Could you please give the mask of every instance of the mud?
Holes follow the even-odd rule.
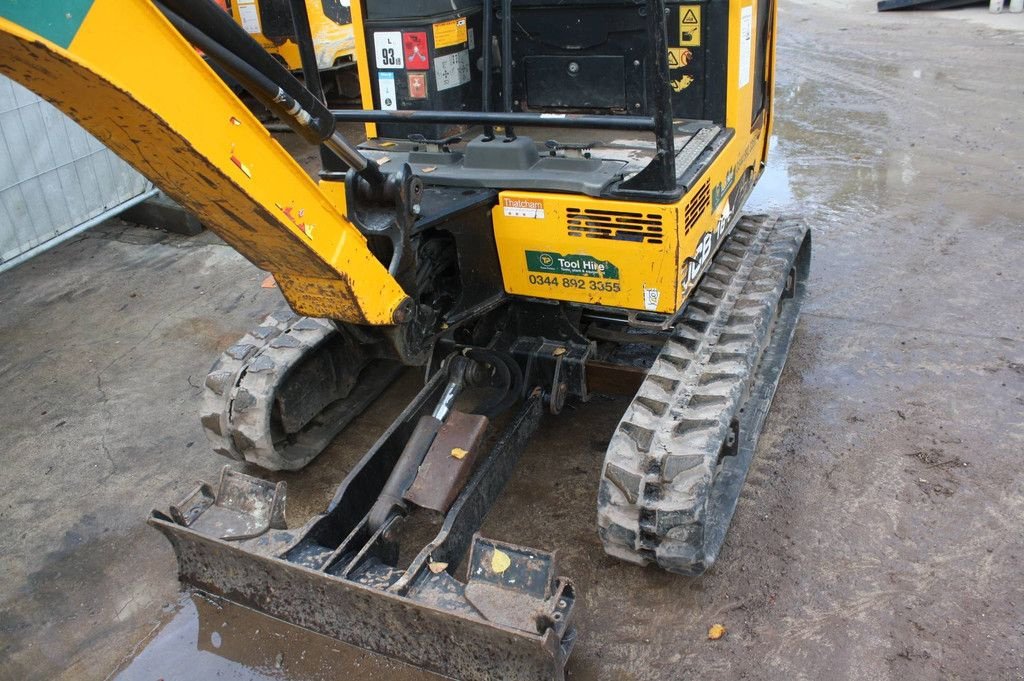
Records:
[[[1018,460],[1024,439],[1024,284],[1022,278],[1024,139],[1019,133],[1023,88],[1019,66],[1024,33],[991,28],[1000,19],[969,12],[875,14],[872,2],[814,1],[781,5],[774,156],[747,209],[802,212],[814,229],[815,249],[809,300],[741,503],[719,562],[705,578],[685,579],[618,563],[604,555],[593,528],[598,465],[625,401],[600,396],[544,424],[483,530],[490,537],[559,551],[563,571],[579,585],[581,636],[568,668],[576,680],[739,679],[1022,679],[1024,661],[1024,477]],[[179,595],[171,550],[144,522],[147,510],[185,495],[196,478],[214,479],[222,462],[209,455],[194,412],[199,383],[213,356],[280,302],[278,291],[259,288],[263,275],[209,236],[189,240],[111,224],[0,277],[0,378],[3,382],[0,566],[0,679],[430,678],[245,610]],[[418,379],[412,371],[305,472],[287,475],[292,523],[318,511],[343,473],[415,391]],[[723,639],[709,642],[706,630],[719,622],[728,630]]]

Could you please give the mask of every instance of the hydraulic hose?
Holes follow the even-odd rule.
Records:
[[[492,72],[493,27],[493,0],[483,0],[482,53],[482,82],[481,86],[482,98],[482,112],[491,112]],[[494,126],[489,124],[484,126],[484,135],[487,140],[494,139]]]
[[[295,33],[295,41],[298,47],[302,69],[304,86],[317,100],[324,102],[325,100],[315,48],[311,32],[307,6],[305,0],[290,0],[293,29]]]
[[[511,16],[512,8],[512,0],[502,0],[502,18],[501,59],[503,104],[505,112],[512,112],[513,108],[512,83],[513,78],[512,67],[512,20]],[[505,125],[505,140],[512,140],[516,138],[514,130],[511,126]]]
[[[273,59],[221,10],[206,0],[200,0],[199,8],[187,0],[158,0],[155,4],[176,29],[191,43],[219,65],[298,134],[312,144],[324,144],[353,168],[373,186],[382,185],[385,179],[375,162],[365,156],[336,130],[336,125],[330,110],[307,90],[282,66]],[[233,41],[237,51],[210,36],[200,27],[171,9],[168,4],[183,5],[201,18],[208,19],[199,9],[212,8],[216,21],[204,21],[208,25],[216,29],[222,18],[240,31],[245,40],[250,41],[263,58],[247,59],[253,52],[241,41]],[[252,62],[264,62],[261,66],[269,68],[260,68]],[[230,36],[232,32],[220,30]]]

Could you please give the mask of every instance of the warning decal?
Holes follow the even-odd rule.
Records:
[[[405,60],[405,68],[409,70],[428,70],[429,66],[427,36],[426,32],[408,32],[403,34],[403,48]]]
[[[253,34],[260,33],[261,29],[260,17],[256,5],[250,0],[245,0],[238,3],[237,8],[239,17],[243,27],[248,33]]]
[[[680,23],[679,30],[679,40],[678,45],[681,47],[695,47],[701,45],[701,6],[697,5],[680,5],[679,10]]]
[[[687,66],[692,58],[693,54],[691,50],[687,48],[668,48],[668,64],[670,69],[681,68]]]
[[[378,75],[378,86],[381,109],[391,111],[397,110],[397,96],[395,80],[395,74],[392,72],[380,72]]]
[[[469,82],[471,78],[469,50],[462,50],[456,53],[434,58],[435,75],[438,91],[454,88]]]
[[[423,99],[427,98],[427,73],[418,73],[410,72],[407,74],[409,97],[411,99]]]
[[[439,23],[433,25],[433,32],[435,49],[464,44],[468,42],[467,21],[465,17]]]
[[[751,71],[751,58],[752,52],[751,48],[752,36],[753,10],[752,6],[741,7],[740,36],[739,64],[738,77],[738,88],[742,88],[750,83]]]

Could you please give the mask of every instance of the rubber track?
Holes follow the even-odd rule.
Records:
[[[608,554],[640,565],[654,562],[672,573],[700,575],[714,560],[716,549],[705,555],[706,514],[720,457],[734,447],[740,412],[746,400],[762,354],[773,334],[778,307],[808,230],[799,220],[749,215],[741,218],[718,252],[615,431],[607,450],[598,495],[598,530]]]
[[[378,366],[372,376],[362,377],[348,397],[330,405],[299,434],[283,439],[274,423],[274,401],[278,389],[293,367],[326,343],[355,342],[330,320],[298,316],[288,310],[272,313],[259,325],[226,350],[213,366],[206,378],[201,408],[201,422],[215,453],[240,461],[245,461],[269,470],[297,470],[316,457],[349,421],[353,418],[397,376],[397,365]],[[352,371],[357,374],[367,365],[353,352]]]

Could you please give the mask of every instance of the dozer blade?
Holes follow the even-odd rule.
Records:
[[[181,581],[203,591],[340,640],[440,674],[473,681],[489,679],[560,681],[575,638],[572,614],[575,598],[572,582],[558,576],[556,555],[483,538],[475,532],[509,477],[520,453],[544,414],[542,396],[533,394],[511,420],[445,515],[439,531],[405,566],[399,562],[402,519],[399,515],[373,533],[366,518],[415,423],[435,403],[444,385],[439,372],[345,479],[325,513],[294,530],[284,529],[284,488],[241,473],[224,472],[219,490],[204,485],[168,515],[155,511],[149,522],[166,536],[175,550]],[[453,576],[469,551],[466,583]]]
[[[722,245],[617,428],[607,450],[598,497],[598,529],[608,554],[639,564],[655,563],[670,572],[698,576],[714,563],[723,544],[794,335],[810,264],[810,233],[799,220],[764,216],[744,216]]]

